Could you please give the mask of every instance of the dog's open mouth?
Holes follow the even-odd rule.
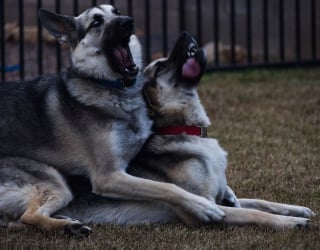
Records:
[[[128,45],[126,46],[118,46],[114,48],[112,52],[114,64],[118,68],[119,72],[120,73],[125,76],[130,78],[136,76],[138,72],[138,68],[136,64],[134,63],[130,49]]]
[[[181,74],[182,78],[186,79],[190,79],[190,80],[199,78],[199,77],[201,73],[201,66],[199,62],[196,57],[198,50],[198,46],[194,43],[190,43],[188,47],[187,54],[187,59],[183,65],[182,66],[182,70]]]
[[[138,73],[139,69],[135,63],[129,46],[130,39],[134,32],[134,24],[132,18],[123,16],[115,19],[109,26],[105,36],[105,42],[104,44],[106,53],[111,67],[117,72],[125,79],[130,79],[135,77]]]
[[[176,75],[177,79],[188,83],[192,85],[198,83],[202,76],[204,72],[206,64],[206,58],[204,50],[198,46],[197,42],[194,37],[187,32],[182,32],[179,37],[170,55],[169,59],[173,64],[176,69]]]

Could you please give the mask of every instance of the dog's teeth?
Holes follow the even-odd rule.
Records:
[[[190,45],[189,43],[188,50],[191,51],[195,46],[192,42]]]
[[[187,53],[188,57],[194,57],[196,55],[197,49],[197,45],[194,43],[190,43],[188,47],[188,51]]]

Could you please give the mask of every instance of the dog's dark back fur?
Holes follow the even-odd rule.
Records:
[[[123,16],[111,5],[102,5],[88,9],[77,17],[56,14],[42,9],[38,11],[40,19],[45,28],[60,41],[69,45],[71,57],[71,65],[67,72],[51,75],[40,76],[36,80],[14,83],[1,83],[0,88],[0,175],[4,178],[0,178],[0,224],[10,224],[5,218],[10,218],[14,221],[20,220],[24,223],[37,225],[45,229],[60,229],[65,226],[74,225],[72,221],[66,220],[56,221],[48,216],[68,203],[72,199],[72,195],[60,173],[83,175],[88,177],[92,183],[93,191],[117,195],[118,191],[114,186],[118,183],[110,177],[111,173],[124,174],[128,164],[139,151],[150,133],[151,122],[148,117],[142,91],[144,80],[141,70],[142,66],[142,56],[140,43],[134,34],[134,23],[132,18]],[[40,171],[28,182],[31,167]],[[59,187],[53,188],[52,183],[59,183]],[[133,188],[123,191],[131,193]],[[107,188],[104,184],[110,184]]]
[[[47,97],[50,90],[58,86],[63,84],[63,78],[59,75],[47,75],[38,78],[32,81],[13,83],[4,83],[0,85],[0,111],[1,115],[0,130],[0,153],[12,156],[20,156],[29,157],[39,147],[50,147],[54,145],[55,141],[53,134],[53,128],[47,112],[48,105],[47,101]]]

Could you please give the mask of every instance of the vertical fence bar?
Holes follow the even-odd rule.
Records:
[[[61,48],[59,42],[56,42],[56,68],[57,72],[60,72],[61,68]],[[56,0],[55,3],[56,1],[55,5],[55,9],[56,13],[60,13],[61,8],[60,4],[60,0]]]
[[[168,41],[167,43],[168,33],[167,10],[167,0],[162,0],[162,48],[163,56],[167,56],[168,50]]]
[[[20,80],[24,80],[24,11],[23,0],[19,0],[19,39],[19,56],[20,70],[19,74],[20,76]]]
[[[285,61],[285,57],[284,40],[284,3],[283,1],[285,0],[279,0],[279,48],[280,60],[282,63]]]
[[[219,64],[220,59],[219,56],[219,0],[214,0],[213,5],[213,25],[214,43],[214,54],[215,62],[214,62],[217,67]]]
[[[92,0],[92,6],[96,6],[97,4],[97,0]]]
[[[78,0],[73,0],[73,14],[74,16],[78,16],[79,12],[79,5]]]
[[[200,46],[202,46],[202,17],[201,19],[202,15],[202,9],[201,0],[197,0],[196,3],[196,7],[197,19],[196,24],[197,22],[197,39],[199,43]]]
[[[301,53],[300,38],[300,0],[296,0],[295,3],[295,31],[296,49],[296,60],[299,61],[300,61],[301,57]]]
[[[310,14],[311,20],[311,55],[313,60],[316,60],[316,26],[316,9],[315,0],[311,0],[311,7],[310,5],[311,11],[311,16]]]
[[[145,0],[145,44],[146,58],[146,62],[149,63],[150,61],[151,56],[150,49],[150,15],[150,4],[149,0]]]
[[[252,13],[251,0],[247,0],[246,3],[246,12],[247,16],[246,18],[246,22],[247,30],[246,28],[247,34],[247,60],[248,64],[251,64],[252,62]]]
[[[236,32],[235,23],[235,0],[230,0],[230,34],[231,52],[231,63],[234,64],[235,64],[236,60],[235,55],[235,30]]]
[[[109,0],[110,5],[114,5],[114,0]]]
[[[262,9],[263,7],[263,43],[264,59],[264,63],[268,63],[269,61],[269,38],[268,21],[268,2],[267,0],[263,0]]]
[[[5,34],[4,26],[5,24],[5,17],[4,4],[4,0],[0,0],[0,40],[1,60],[0,64],[1,70],[1,80],[4,82],[6,80],[5,73],[5,65],[6,67],[5,58],[5,38],[4,40]]]
[[[128,15],[129,16],[131,16],[132,18],[133,14],[132,0],[128,0],[127,3],[128,9],[127,7]]]
[[[37,23],[38,31],[37,36],[38,34],[37,41],[37,51],[38,69],[38,74],[41,75],[42,75],[43,71],[43,54],[42,37],[42,26],[39,18],[37,18]],[[42,9],[42,0],[37,0],[37,12],[41,7]]]
[[[180,31],[181,31],[185,30],[186,26],[185,28],[185,1],[183,0],[179,0],[179,27]]]

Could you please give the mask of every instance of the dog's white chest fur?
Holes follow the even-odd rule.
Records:
[[[133,112],[130,123],[123,122],[118,122],[113,126],[111,135],[111,143],[109,146],[113,152],[117,157],[122,169],[127,168],[128,162],[132,160],[135,155],[139,152],[147,138],[150,136],[152,123],[147,116],[146,112]]]

